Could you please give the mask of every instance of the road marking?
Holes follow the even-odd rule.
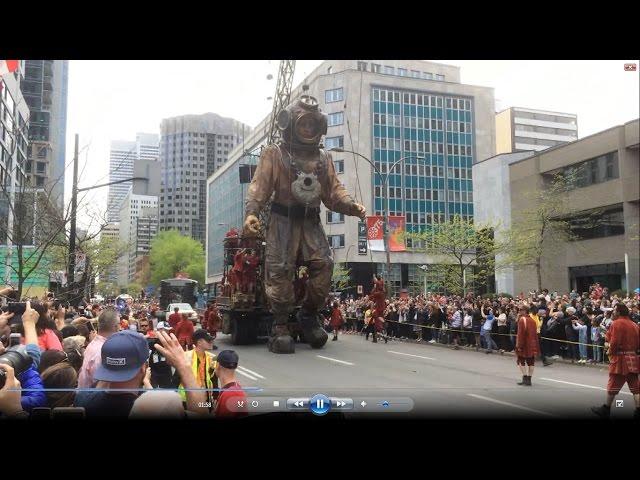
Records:
[[[514,404],[507,402],[502,401],[479,395],[473,394],[466,394],[469,396],[491,402],[507,406],[518,409],[532,412],[537,413],[543,415],[550,416],[554,417],[555,415],[545,412]]]
[[[393,351],[386,351],[389,353],[408,356],[425,359],[430,360],[436,360],[435,358],[424,356],[416,355],[405,353]]]
[[[247,373],[243,372],[242,370],[236,369],[237,372],[242,375],[252,380],[257,381],[257,378],[252,376]]]
[[[553,379],[549,378],[542,377],[539,379],[554,382],[571,385],[600,390],[603,391],[607,391],[607,389],[606,388],[589,385],[571,382]],[[628,395],[632,395],[632,393],[628,392],[621,391],[620,393],[623,394]]]
[[[261,379],[265,379],[265,377],[251,370],[246,368],[247,367],[238,366],[237,368],[240,370],[247,372],[252,375]]]
[[[317,357],[339,363],[347,365],[354,366],[355,364],[348,362],[332,358],[319,355],[317,355]]]

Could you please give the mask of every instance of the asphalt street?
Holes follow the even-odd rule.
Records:
[[[248,388],[249,410],[252,414],[287,410],[287,400],[309,398],[317,394],[339,399],[353,408],[344,412],[346,417],[366,414],[390,417],[412,415],[437,418],[481,418],[485,417],[562,419],[567,418],[594,418],[589,408],[604,403],[608,375],[606,367],[599,368],[559,363],[546,367],[537,363],[531,387],[518,386],[521,376],[513,356],[454,349],[441,345],[408,343],[395,341],[373,343],[358,335],[340,335],[338,341],[328,341],[324,348],[317,350],[298,342],[295,355],[277,355],[269,352],[265,343],[246,346],[232,346],[230,336],[220,334],[215,342],[219,349],[233,348],[239,355],[238,380],[244,388]],[[633,414],[633,398],[626,384],[617,399],[624,401],[622,407],[612,408],[612,418],[631,418]],[[303,409],[308,412],[308,403]]]

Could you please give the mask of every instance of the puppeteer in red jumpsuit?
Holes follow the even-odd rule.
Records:
[[[608,356],[610,360],[609,369],[609,378],[607,386],[607,403],[599,407],[595,407],[591,410],[600,417],[606,418],[610,417],[610,409],[614,399],[626,382],[634,398],[636,409],[633,417],[640,421],[640,387],[639,383],[640,361],[640,326],[630,319],[630,312],[626,305],[619,303],[614,308],[612,324],[606,334],[606,341],[609,346]]]
[[[516,345],[515,349],[517,358],[517,363],[523,375],[522,381],[517,385],[528,386],[532,386],[531,381],[534,369],[535,358],[539,351],[539,346],[537,332],[537,325],[534,319],[530,317],[526,306],[521,306],[518,313],[517,334]]]

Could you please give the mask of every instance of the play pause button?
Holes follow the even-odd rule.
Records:
[[[352,399],[342,398],[331,398],[331,405],[332,409],[340,411],[353,410],[353,406],[354,404]]]

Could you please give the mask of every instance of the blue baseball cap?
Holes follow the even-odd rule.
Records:
[[[123,330],[114,334],[107,339],[103,345],[101,351],[101,358],[102,362],[96,369],[94,376],[96,380],[111,382],[122,382],[130,380],[135,377],[140,368],[148,361],[150,353],[147,341],[142,334],[132,330]]]

